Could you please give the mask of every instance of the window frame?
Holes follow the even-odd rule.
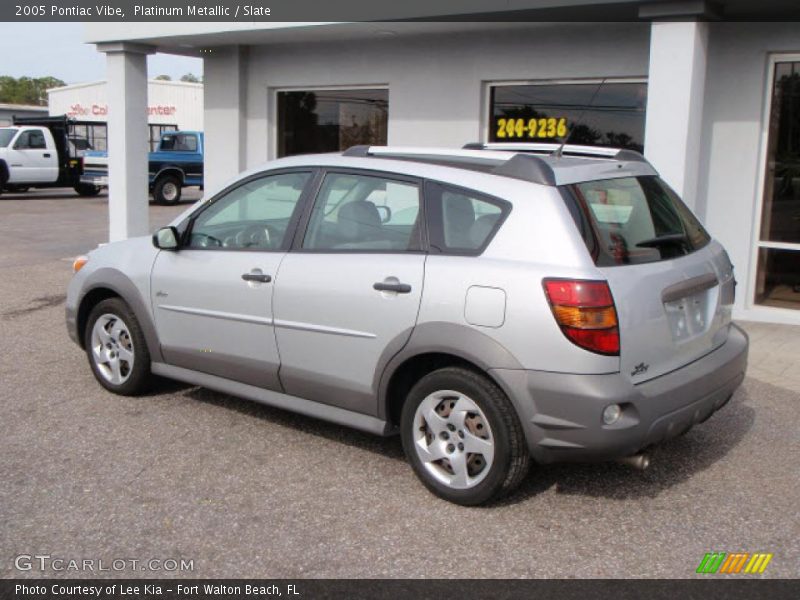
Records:
[[[480,143],[490,143],[493,111],[491,102],[492,94],[492,88],[501,87],[524,86],[584,85],[635,84],[645,84],[649,90],[649,79],[647,75],[635,76],[573,78],[506,80],[493,80],[485,81],[483,86],[480,134]],[[530,139],[507,140],[510,142],[553,143],[558,143],[557,139],[551,140],[534,138]],[[645,121],[647,112],[645,107]]]
[[[428,230],[425,195],[425,182],[423,178],[396,173],[370,169],[341,167],[322,167],[315,185],[313,196],[309,199],[297,228],[297,234],[289,251],[310,254],[394,254],[398,255],[413,254],[428,254]],[[312,214],[320,195],[325,176],[330,175],[355,175],[369,177],[375,177],[397,182],[416,185],[419,191],[420,208],[418,213],[422,218],[415,249],[409,250],[349,249],[324,249],[304,248],[303,244],[308,233]]]
[[[268,88],[268,111],[270,118],[268,139],[272,141],[267,146],[268,161],[278,159],[279,141],[278,133],[280,124],[279,119],[278,94],[284,92],[346,91],[355,90],[386,90],[388,95],[389,110],[391,110],[391,91],[388,83],[370,84],[334,85],[318,85],[275,87]],[[390,116],[387,111],[387,128]]]
[[[428,231],[428,248],[430,254],[449,256],[480,256],[491,243],[513,209],[513,203],[498,197],[469,188],[435,180],[426,180],[425,185],[426,209],[426,224]],[[433,191],[436,187],[465,195],[498,207],[501,211],[500,215],[481,246],[475,249],[449,249],[444,243],[444,230],[443,211],[440,202],[432,202],[434,195],[440,193]],[[435,204],[439,205],[437,210]]]
[[[320,168],[312,166],[303,167],[300,166],[263,171],[241,179],[221,190],[191,214],[178,225],[179,239],[178,250],[237,252],[285,253],[289,251],[299,230],[298,226],[306,210],[306,205],[311,197],[313,201],[319,187],[320,175]],[[188,245],[195,222],[204,212],[236,190],[252,182],[276,176],[296,173],[309,173],[309,178],[300,196],[290,217],[283,240],[278,248],[228,248],[220,246],[210,247],[192,247]]]

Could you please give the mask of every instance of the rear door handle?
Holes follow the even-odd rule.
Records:
[[[261,273],[245,273],[240,276],[244,281],[253,282],[269,283],[272,279],[270,275]]]
[[[411,285],[403,283],[397,282],[387,282],[377,282],[373,284],[373,288],[377,291],[390,291],[402,294],[410,293],[412,289]]]
[[[44,156],[46,158],[50,158],[51,156],[51,154],[49,153],[44,153],[43,157]]]

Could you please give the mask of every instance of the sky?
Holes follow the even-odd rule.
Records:
[[[83,43],[84,27],[83,23],[20,23],[0,22],[0,75],[39,77],[52,76],[71,84],[105,79],[105,55],[96,51],[94,45]],[[183,75],[189,72],[202,76],[202,59],[162,54],[148,56],[148,74],[151,79],[164,73],[176,81]]]

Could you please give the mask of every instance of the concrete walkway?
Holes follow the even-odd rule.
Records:
[[[744,321],[736,322],[750,335],[750,351],[747,375],[752,378],[780,387],[795,391],[800,391],[800,327],[775,324]]]

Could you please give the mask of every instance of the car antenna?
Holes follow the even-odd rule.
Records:
[[[604,77],[598,85],[588,103],[582,110],[575,122],[576,125],[578,125],[586,112],[592,105],[598,93],[608,79]],[[562,156],[564,148],[571,137],[575,129],[574,125],[569,131],[558,148],[550,155],[556,158],[560,158]]]

